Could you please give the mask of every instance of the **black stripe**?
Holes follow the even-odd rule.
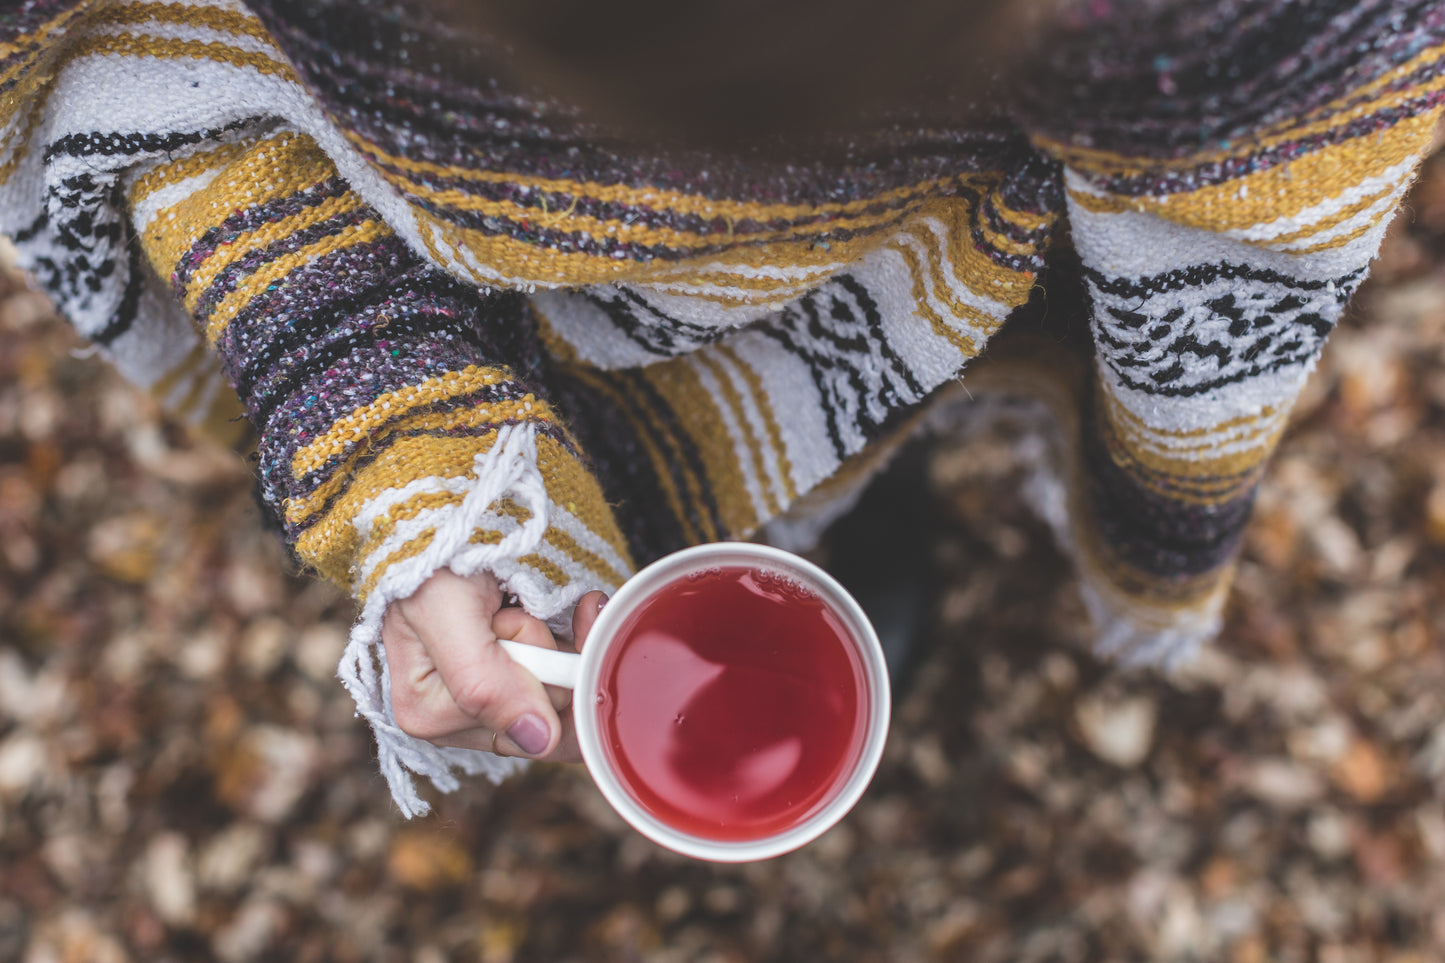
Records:
[[[838,275],[834,280],[852,295],[864,311],[865,319],[870,330],[876,333],[880,350],[888,361],[893,370],[903,378],[911,391],[916,395],[921,395],[923,390],[908,366],[903,363],[890,346],[883,331],[881,312],[867,289],[851,274]]]
[[[1274,284],[1305,291],[1325,290],[1333,286],[1338,290],[1345,290],[1365,277],[1369,268],[1361,268],[1336,278],[1322,281],[1305,280],[1266,269],[1260,269],[1227,262],[1195,265],[1141,278],[1106,275],[1087,266],[1083,270],[1085,278],[1102,294],[1129,299],[1141,299],[1171,291],[1203,286],[1221,280],[1242,280]]]
[[[185,132],[147,133],[94,132],[71,134],[49,143],[44,154],[44,159],[47,164],[57,157],[118,156],[167,152],[218,138],[225,133],[241,129],[264,120],[264,116],[257,115],[236,120],[220,127]]]
[[[139,245],[133,241],[127,245],[127,266],[128,274],[123,294],[115,312],[105,326],[98,332],[89,337],[99,345],[109,345],[131,328],[136,320],[138,304],[145,282],[145,270]]]
[[[618,379],[630,385],[641,394],[647,407],[646,412],[662,427],[664,437],[657,440],[670,448],[681,458],[697,480],[701,491],[701,502],[695,502],[690,499],[687,486],[680,474],[676,474],[679,496],[689,509],[690,519],[701,536],[707,529],[698,513],[705,512],[714,530],[720,533],[727,531],[713,493],[713,488],[700,453],[682,421],[663,396],[656,390],[642,371],[628,370],[617,372]]]
[[[1171,377],[1179,377],[1185,372],[1180,362],[1146,382],[1131,377],[1112,359],[1105,359],[1122,384],[1132,389],[1155,396],[1174,397],[1191,397],[1229,385],[1236,384],[1264,374],[1273,373],[1308,361],[1316,356],[1317,348],[1311,348],[1276,357],[1265,363],[1252,365],[1227,376],[1179,387],[1170,384]],[[1260,351],[1268,342],[1254,346]]]

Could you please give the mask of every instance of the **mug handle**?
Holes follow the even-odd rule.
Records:
[[[497,639],[499,643],[512,659],[530,672],[542,683],[572,689],[576,689],[582,656],[576,653],[563,652],[506,639]]]

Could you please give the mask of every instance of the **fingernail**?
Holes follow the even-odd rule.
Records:
[[[546,723],[536,714],[527,714],[516,721],[505,733],[521,750],[530,755],[537,755],[544,751],[550,741],[550,731]]]
[[[600,613],[610,600],[609,596],[603,593],[600,597],[597,603],[597,612]]]

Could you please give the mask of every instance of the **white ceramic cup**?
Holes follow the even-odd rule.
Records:
[[[841,819],[858,801],[873,777],[882,754],[890,721],[890,690],[883,654],[875,632],[858,603],[826,572],[806,560],[785,551],[753,543],[723,542],[687,548],[652,563],[622,585],[600,613],[580,654],[559,652],[508,640],[499,640],[510,656],[544,683],[572,689],[575,728],[583,760],[604,797],[629,824],[658,844],[684,855],[719,862],[742,862],[766,859],[789,852],[815,839]],[[852,769],[827,802],[799,823],[774,835],[739,841],[718,840],[686,833],[656,817],[634,798],[614,770],[603,745],[598,716],[600,677],[608,649],[623,638],[619,633],[631,616],[662,588],[694,573],[741,566],[776,573],[806,587],[832,611],[847,633],[862,666],[860,684],[865,688],[867,709],[862,745]]]

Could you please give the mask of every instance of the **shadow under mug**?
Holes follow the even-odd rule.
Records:
[[[604,797],[630,825],[660,845],[687,856],[721,862],[743,862],[772,858],[807,844],[835,824],[855,805],[874,775],[886,741],[890,716],[890,690],[881,645],[862,608],[831,576],[807,560],[778,549],[750,543],[724,542],[691,547],[660,559],[625,582],[600,613],[580,654],[558,652],[508,640],[499,640],[510,656],[544,683],[572,689],[575,728],[583,760]],[[764,584],[787,584],[812,606],[820,602],[852,668],[857,694],[852,743],[821,796],[796,819],[756,837],[720,838],[691,829],[647,799],[648,791],[618,763],[617,746],[605,744],[618,738],[617,729],[604,715],[628,710],[625,696],[608,699],[609,679],[638,631],[639,623],[657,600],[687,589],[690,582],[720,574],[748,579],[760,572]],[[788,701],[786,683],[774,678],[761,711]],[[792,748],[795,761],[816,749],[805,742]],[[787,646],[790,640],[779,632],[771,646]],[[728,732],[709,732],[714,743],[728,738]],[[707,766],[712,761],[698,758],[693,764]],[[754,627],[757,633],[768,633],[767,625]],[[799,694],[809,686],[798,681]],[[727,751],[748,752],[744,746]]]

